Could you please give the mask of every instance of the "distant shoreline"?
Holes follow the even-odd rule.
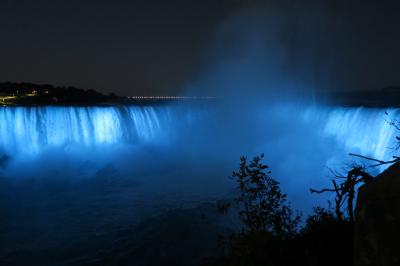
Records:
[[[127,105],[136,105],[140,106],[147,105],[151,105],[168,104],[172,102],[192,102],[197,101],[201,102],[216,101],[218,97],[208,96],[120,96],[113,93],[106,95],[92,89],[87,90],[70,86],[66,87],[62,87],[45,84],[2,82],[0,85],[0,106],[23,106],[27,107],[32,106],[104,106]],[[316,91],[313,101],[309,100],[319,105],[331,106],[354,107],[381,108],[400,108],[400,86],[389,86],[379,90],[367,91],[363,90],[347,91]]]

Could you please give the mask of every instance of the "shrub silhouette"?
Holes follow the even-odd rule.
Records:
[[[275,236],[284,237],[289,237],[295,234],[297,225],[299,220],[299,216],[294,216],[292,210],[288,204],[286,204],[287,195],[282,192],[277,181],[270,176],[271,172],[268,170],[268,166],[262,163],[263,155],[254,157],[252,161],[248,162],[246,157],[241,157],[239,170],[232,173],[232,178],[237,182],[239,195],[234,200],[240,218],[244,226],[243,233],[270,233]]]
[[[237,184],[238,196],[230,203],[219,204],[219,209],[221,213],[225,213],[234,207],[243,226],[240,232],[231,234],[228,238],[224,239],[225,255],[209,264],[216,265],[274,265],[282,260],[290,247],[286,241],[296,236],[300,216],[292,211],[291,207],[286,201],[287,196],[280,190],[279,183],[269,175],[272,173],[268,170],[268,166],[262,163],[264,155],[256,156],[249,162],[246,157],[241,157],[240,160],[239,170],[233,172],[232,177]]]
[[[292,210],[279,186],[279,182],[272,178],[268,166],[262,163],[263,155],[254,157],[250,162],[244,157],[240,158],[239,170],[233,172],[232,177],[237,184],[238,194],[231,202],[218,204],[219,211],[224,214],[231,210],[236,210],[236,214],[240,221],[242,226],[241,230],[232,233],[226,237],[222,238],[222,256],[215,258],[208,258],[203,264],[208,265],[299,265],[325,265],[352,265],[353,223],[348,219],[344,219],[331,210],[318,207],[314,208],[314,212],[307,218],[302,228],[299,230],[300,216]]]
[[[313,213],[306,220],[305,226],[302,229],[298,237],[300,248],[302,248],[305,256],[305,260],[303,265],[322,265],[326,266],[335,265],[352,265],[353,251],[353,222],[348,219],[343,219],[342,217],[338,217],[334,211],[316,206]]]

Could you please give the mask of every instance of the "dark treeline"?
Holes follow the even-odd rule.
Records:
[[[363,90],[345,91],[323,92],[317,92],[316,95],[320,102],[334,105],[347,106],[359,106],[383,108],[392,107],[400,107],[400,86],[388,86],[378,90]]]
[[[48,105],[67,104],[95,104],[106,103],[106,102],[117,98],[117,96],[113,94],[105,95],[95,90],[91,89],[87,90],[70,86],[57,86],[46,84],[22,83],[4,82],[0,84],[0,95],[2,98],[2,103],[6,105],[29,105],[44,104]]]
[[[117,96],[116,94],[112,93],[105,95],[93,89],[84,89],[71,86],[56,86],[48,84],[38,84],[27,82],[23,82],[19,83],[15,82],[0,82],[0,105],[20,105],[24,106],[39,105],[102,105],[125,104],[144,105],[165,104],[170,102],[183,100],[193,102],[210,102],[214,98],[209,98],[171,97],[153,96],[155,97],[133,97]]]
[[[348,210],[335,212],[331,207],[327,209],[315,206],[313,213],[301,224],[301,217],[299,213],[293,210],[286,200],[286,195],[281,191],[279,183],[272,177],[268,166],[262,162],[263,154],[249,161],[245,157],[241,158],[240,166],[238,171],[233,172],[232,178],[237,184],[237,197],[231,200],[217,204],[221,215],[233,211],[241,222],[242,228],[222,237],[220,254],[216,256],[205,259],[204,264],[208,266],[249,265],[274,265],[278,266],[293,265],[353,265],[354,221],[350,215],[349,206],[343,205],[343,201],[338,203],[339,208]],[[345,180],[340,184],[342,188],[349,186],[354,187]]]

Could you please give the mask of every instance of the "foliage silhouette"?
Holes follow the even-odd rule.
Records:
[[[361,166],[354,166],[348,171],[346,175],[342,175],[332,171],[333,177],[332,181],[333,187],[331,188],[326,188],[319,190],[314,189],[310,189],[310,193],[317,193],[319,194],[327,192],[335,192],[335,209],[336,217],[341,220],[348,218],[350,222],[354,223],[354,202],[356,194],[356,189],[359,184],[363,184],[370,181],[373,177]],[[347,212],[347,216],[343,213],[342,209],[344,205]]]
[[[224,253],[225,255],[212,263],[214,265],[274,265],[281,262],[290,248],[288,239],[292,239],[296,236],[298,226],[300,219],[300,215],[294,213],[287,201],[287,196],[280,190],[279,183],[269,175],[271,174],[267,165],[262,162],[264,155],[256,156],[249,162],[246,157],[241,157],[238,171],[233,171],[232,176],[233,180],[237,183],[238,195],[231,203],[218,204],[219,211],[224,214],[234,207],[241,222],[242,228],[240,232],[231,234],[228,238],[223,239]]]
[[[234,203],[241,221],[244,225],[243,229],[243,233],[270,233],[275,236],[286,238],[295,235],[300,216],[298,214],[294,215],[290,205],[286,203],[287,195],[280,190],[279,183],[269,175],[272,173],[268,170],[268,166],[262,163],[264,155],[253,157],[252,161],[248,162],[246,157],[240,157],[240,163],[239,170],[232,173],[232,178],[237,182],[238,190],[238,196],[234,199]],[[221,213],[227,212],[232,204],[219,204],[219,209]]]
[[[303,249],[305,256],[305,260],[302,265],[322,265],[326,266],[335,265],[352,265],[353,253],[353,234],[354,230],[353,223],[348,219],[339,218],[333,210],[319,207],[315,207],[313,212],[306,220],[305,226],[302,228],[298,237],[301,244],[299,248]]]
[[[352,265],[353,223],[331,210],[318,207],[314,209],[314,213],[309,216],[300,230],[300,216],[294,212],[286,201],[286,195],[280,190],[279,183],[271,177],[268,166],[262,163],[263,155],[254,157],[250,162],[244,157],[240,158],[239,170],[233,172],[232,177],[237,184],[238,194],[234,201],[217,205],[220,213],[225,214],[235,207],[237,217],[241,222],[242,228],[238,232],[234,232],[222,239],[222,256],[205,260],[205,265],[303,265]]]

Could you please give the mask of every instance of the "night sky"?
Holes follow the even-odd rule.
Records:
[[[0,5],[0,81],[22,81],[60,85],[71,85],[86,88],[94,88],[106,93],[111,91],[121,95],[174,95],[184,93],[185,87],[190,81],[203,78],[205,70],[218,63],[218,54],[237,46],[234,38],[225,38],[226,28],[231,28],[236,36],[247,32],[253,25],[260,36],[268,35],[274,26],[280,30],[274,33],[287,57],[289,73],[307,73],[315,86],[346,90],[361,89],[378,89],[387,85],[400,85],[400,34],[399,3],[386,1],[305,1],[301,4],[296,1],[218,0],[184,1],[110,1],[59,1],[55,0],[41,1],[1,0]],[[273,15],[285,21],[276,24],[262,20],[258,25],[240,21],[241,13],[253,14],[260,17]],[[261,45],[258,49],[270,49]],[[247,54],[241,50],[236,54]]]

